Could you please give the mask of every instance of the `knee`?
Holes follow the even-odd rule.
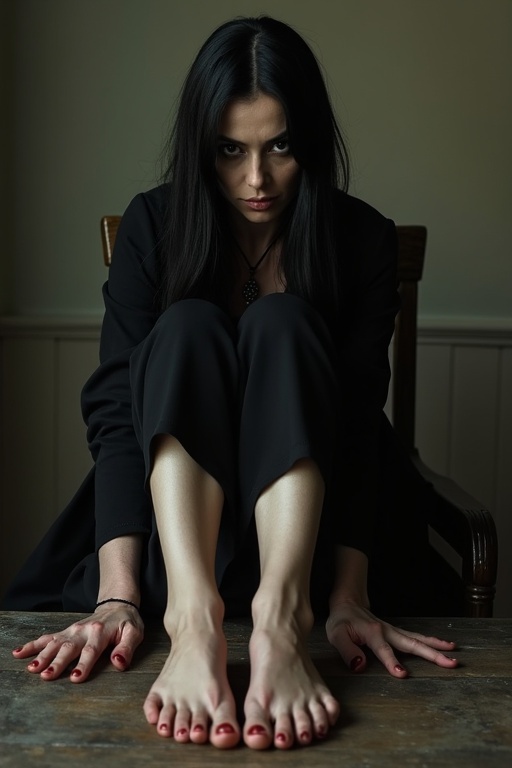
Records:
[[[205,334],[220,326],[230,330],[230,320],[221,308],[211,302],[201,299],[184,299],[173,304],[161,315],[155,326],[155,330],[160,338],[169,335],[175,339],[179,333],[179,339],[200,337],[204,338]]]
[[[298,333],[301,337],[306,330],[312,328],[316,330],[321,328],[326,329],[323,319],[314,307],[301,297],[286,293],[274,293],[261,298],[249,306],[242,317],[239,326],[241,331],[247,330],[250,334],[255,333],[259,336],[268,336],[272,338],[285,336],[293,338]]]

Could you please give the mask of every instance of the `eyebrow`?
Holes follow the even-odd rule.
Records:
[[[240,141],[233,138],[228,137],[224,135],[218,135],[218,140],[226,143],[244,147],[247,146],[246,143]],[[286,129],[276,136],[269,139],[265,142],[266,145],[273,144],[288,137],[288,132]]]

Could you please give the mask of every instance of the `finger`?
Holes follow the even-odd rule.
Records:
[[[14,649],[12,653],[16,658],[23,659],[40,653],[49,643],[53,642],[56,636],[52,635],[44,635],[34,640],[27,643]]]
[[[444,640],[433,636],[425,636],[421,634],[400,629],[399,632],[409,637],[414,638],[433,648],[440,650],[444,650],[448,651],[456,649],[456,642]]]
[[[111,661],[114,666],[121,671],[126,670],[131,664],[136,649],[141,643],[143,639],[143,632],[137,627],[128,623],[123,629],[121,640],[113,649],[111,655]]]
[[[52,653],[53,657],[49,665],[44,669],[40,669],[42,679],[47,680],[57,679],[67,670],[74,660],[78,658],[82,648],[81,644],[69,640],[63,642],[57,650]]]
[[[455,668],[458,664],[458,660],[447,656],[435,647],[431,647],[425,640],[429,642],[433,640],[436,642],[437,638],[425,638],[414,633],[405,633],[393,629],[388,635],[389,642],[392,642],[394,647],[403,652],[423,658],[445,668]],[[449,649],[453,649],[454,645],[452,642]]]
[[[352,641],[348,634],[346,626],[342,624],[331,634],[330,639],[331,643],[336,649],[347,666],[354,672],[362,672],[366,667],[366,657],[361,648]]]
[[[373,639],[368,642],[368,645],[390,674],[395,677],[400,678],[404,678],[408,676],[408,673],[406,669],[398,660],[391,645],[383,638],[379,639]]]
[[[89,641],[83,648],[78,661],[71,673],[70,678],[72,682],[84,682],[89,676],[94,666],[107,646],[108,640],[99,640],[95,641]]]

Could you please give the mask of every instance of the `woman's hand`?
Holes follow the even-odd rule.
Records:
[[[335,604],[331,603],[330,614],[326,624],[327,639],[338,651],[349,668],[356,672],[362,672],[366,667],[366,657],[360,646],[369,647],[393,677],[406,678],[409,674],[395,655],[394,649],[404,653],[416,655],[445,668],[455,668],[459,661],[445,655],[442,651],[449,652],[454,650],[455,643],[399,629],[384,621],[380,620],[371,613],[369,609],[357,603],[349,601],[340,601]]]
[[[144,626],[137,609],[123,603],[110,603],[97,608],[93,615],[74,623],[66,629],[54,634],[46,634],[13,651],[15,658],[24,659],[37,654],[35,659],[27,666],[28,671],[41,674],[43,680],[53,680],[65,673],[73,662],[78,659],[70,674],[70,680],[77,683],[85,681],[98,660],[107,647],[113,646],[110,656],[111,662],[116,669],[123,671],[129,667],[136,649],[143,640]]]

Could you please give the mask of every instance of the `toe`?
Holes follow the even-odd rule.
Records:
[[[297,744],[300,746],[306,746],[311,743],[313,736],[313,732],[311,719],[308,713],[303,709],[296,709],[293,714],[295,735]]]
[[[157,731],[160,736],[165,737],[169,737],[173,735],[174,729],[174,722],[176,711],[175,707],[169,705],[162,708],[159,715],[157,726]]]
[[[174,721],[174,737],[177,742],[184,743],[188,742],[190,739],[191,712],[187,709],[178,709]]]
[[[234,701],[219,708],[215,714],[210,730],[210,740],[213,745],[222,749],[228,749],[237,745],[240,739],[240,730],[236,718],[236,710]]]
[[[277,749],[288,749],[293,745],[294,739],[294,730],[291,718],[288,714],[281,714],[276,718],[274,732],[274,744]]]
[[[270,723],[263,710],[256,702],[246,708],[245,714],[246,718],[244,729],[244,742],[250,748],[259,750],[266,749],[272,744],[273,738],[273,730]]]
[[[197,712],[192,717],[190,732],[190,739],[193,743],[200,744],[205,743],[208,739],[208,717],[206,712]]]
[[[329,718],[325,708],[320,702],[315,701],[310,704],[310,714],[313,727],[313,733],[316,738],[321,739],[325,738],[329,729]]]

